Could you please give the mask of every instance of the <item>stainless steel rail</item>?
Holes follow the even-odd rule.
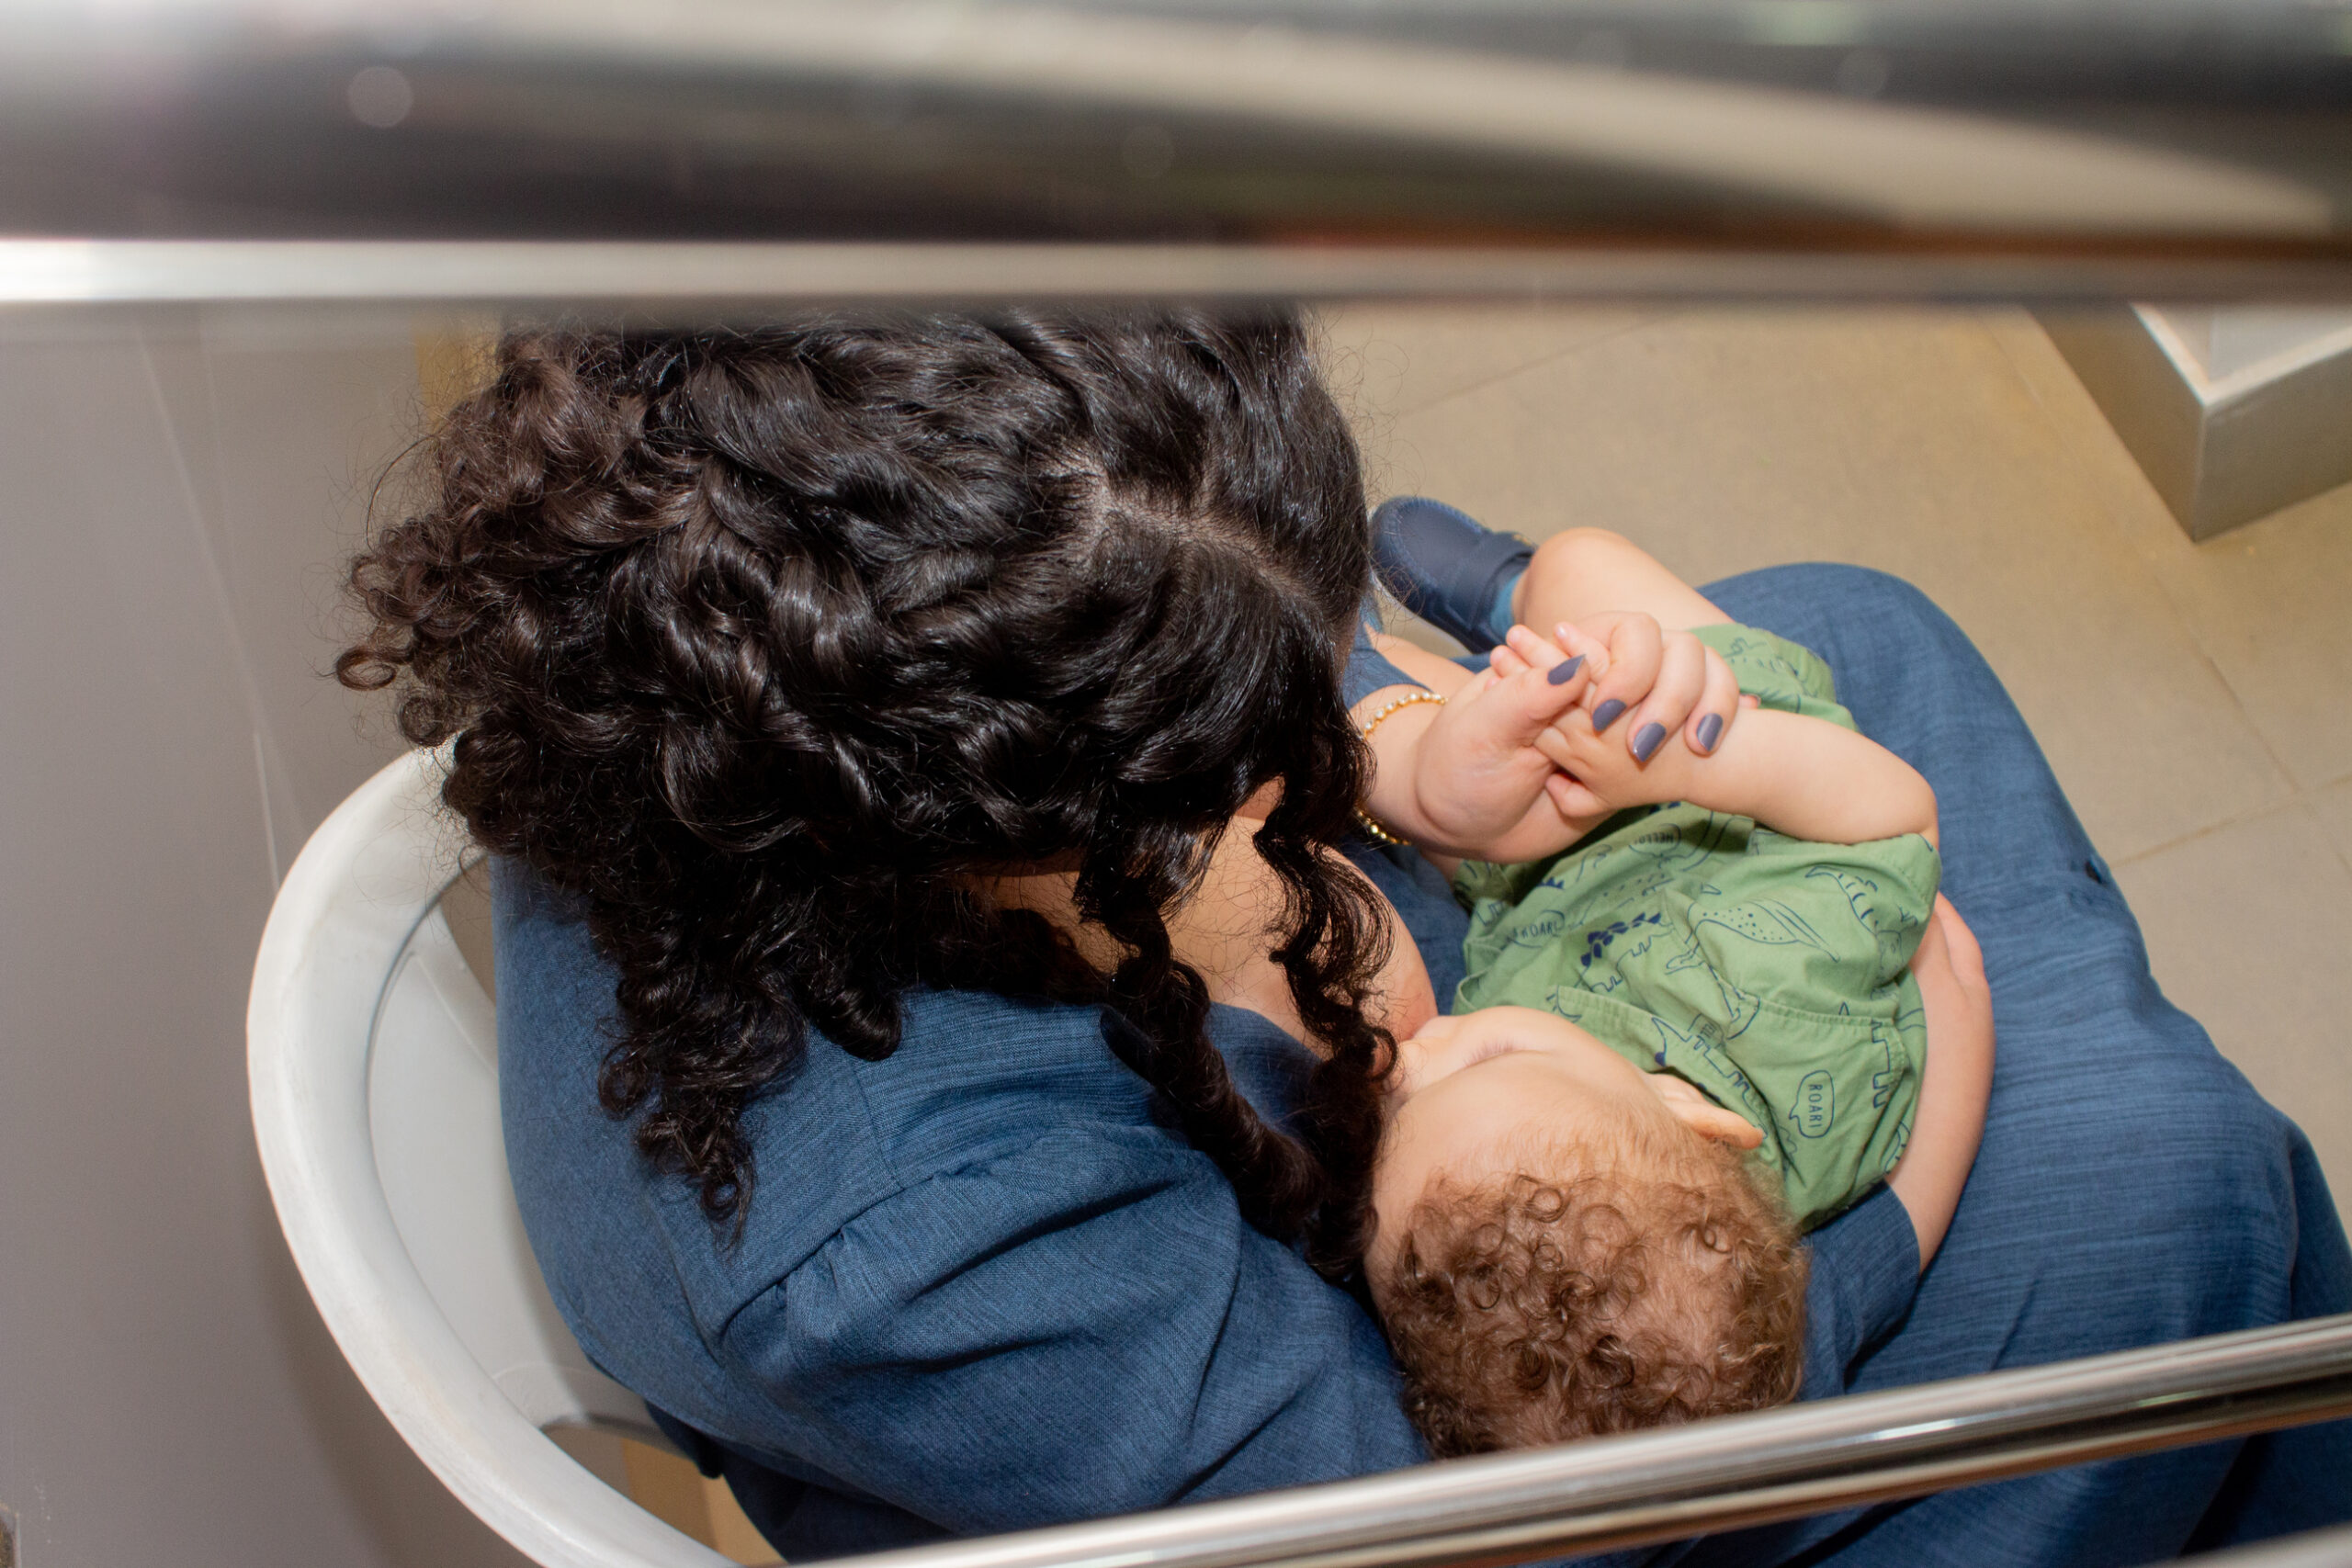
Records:
[[[1771,295],[2352,295],[2352,10],[2291,0],[2061,6],[2006,0],[116,0],[0,4],[0,236],[134,241],[513,242],[553,249],[105,251],[13,254],[0,299],[51,299],[27,279],[72,272],[88,299],[347,299],[363,275],[379,299],[715,301],[844,297],[1131,292]],[[862,245],[897,248],[871,284]]]
[[[2200,1557],[2199,1568],[2352,1568],[2352,1527],[2317,1531]]]
[[[1900,1498],[2049,1468],[2352,1415],[2352,1314],[2327,1319],[1816,1404],[1561,1448],[1452,1461],[1385,1475],[1146,1515],[848,1559],[859,1568],[1385,1568],[1442,1564],[1483,1568],[1562,1553],[1692,1536]]]
[[[2352,300],[2352,262],[2141,254],[2099,256],[1922,253],[1900,255],[1484,247],[684,242],[83,240],[0,238],[0,306],[205,304],[626,310],[636,316],[697,321],[758,315],[798,305],[859,302],[968,304],[1037,298],[1330,300],[1350,299],[1690,299],[1849,303],[1880,300],[2197,301]]]

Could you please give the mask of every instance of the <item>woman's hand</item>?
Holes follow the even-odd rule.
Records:
[[[1561,770],[1546,784],[1556,807],[1565,814],[1596,816],[1686,797],[1690,772],[1703,761],[1693,756],[1681,736],[1672,734],[1645,756],[1637,755],[1623,743],[1622,728],[1613,735],[1600,722],[1598,705],[1597,692],[1605,682],[1596,680],[1584,703],[1565,712],[1536,741],[1536,747]],[[1554,648],[1523,627],[1512,627],[1508,652],[1533,661],[1548,657]],[[1569,625],[1556,630],[1562,647],[1580,647],[1596,664],[1606,660],[1606,651]]]
[[[1630,761],[1645,761],[1674,728],[1704,735],[1711,751],[1741,702],[1736,682],[1718,655],[1686,632],[1665,633],[1649,615],[1627,612],[1594,616],[1585,627],[1561,626],[1559,646],[1515,626],[1506,646],[1494,649],[1488,671],[1466,677],[1459,667],[1384,637],[1375,642],[1398,667],[1448,697],[1444,706],[1397,711],[1376,728],[1372,741],[1379,764],[1369,806],[1374,817],[1437,859],[1467,856],[1510,862],[1542,858],[1567,848],[1616,808],[1558,771],[1554,726],[1567,721],[1602,729]],[[1375,711],[1389,694],[1384,691],[1363,705]],[[1579,705],[1591,713],[1590,721],[1574,717]]]
[[[1639,611],[1611,611],[1554,626],[1551,642],[1569,656],[1585,655],[1592,666],[1592,685],[1585,702],[1597,732],[1618,734],[1629,754],[1645,762],[1678,729],[1693,756],[1708,756],[1720,745],[1744,703],[1736,680],[1723,658],[1687,629],[1666,629],[1654,616]],[[1506,674],[1526,657],[1521,641],[1547,646],[1532,628],[1514,627],[1506,647],[1496,652]]]
[[[1980,947],[1948,899],[1939,895],[1910,967],[1921,993],[1928,1032],[1927,1060],[1910,1142],[1887,1181],[1911,1219],[1918,1242],[1922,1270],[1932,1259],[1949,1228],[1977,1152],[1989,1100],[1995,1054],[1992,1005]]]
[[[1561,810],[1549,785],[1560,776],[1538,742],[1587,695],[1590,677],[1585,661],[1546,648],[1536,657],[1518,660],[1509,671],[1492,669],[1464,680],[1417,734],[1408,767],[1399,771],[1408,791],[1398,806],[1411,827],[1407,835],[1430,852],[1504,861],[1527,861],[1555,853],[1582,836],[1606,811],[1574,816]],[[1383,772],[1391,765],[1384,752]]]
[[[1666,632],[1646,614],[1611,613],[1579,625],[1560,624],[1549,642],[1524,626],[1514,626],[1489,662],[1502,673],[1566,657],[1581,657],[1591,674],[1581,701],[1534,743],[1561,771],[1546,782],[1555,807],[1565,818],[1593,820],[1625,807],[1685,798],[1690,763],[1702,761],[1721,746],[1741,707],[1752,706],[1719,654],[1686,631]]]

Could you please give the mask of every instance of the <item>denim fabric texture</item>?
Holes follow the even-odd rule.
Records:
[[[2352,1255],[2310,1145],[2157,989],[2135,921],[2017,711],[1965,635],[1917,591],[1882,573],[1811,564],[1755,571],[1703,590],[1736,621],[1762,626],[1823,655],[1860,728],[1917,767],[1937,792],[1946,894],[1980,940],[1991,985],[1997,1037],[1996,1079],[1984,1142],[1959,1211],[1903,1327],[1855,1370],[1852,1389],[1864,1392],[2352,1310]],[[1878,1564],[2127,1564],[2352,1517],[2352,1423],[2064,1470],[1707,1543],[1696,1562],[1802,1560]]]
[[[1419,684],[1380,654],[1371,641],[1371,632],[1379,625],[1377,602],[1368,597],[1358,619],[1353,643],[1342,676],[1343,697],[1351,708],[1373,693],[1390,686]]]
[[[594,953],[577,909],[516,865],[495,875],[502,1091],[510,1164],[530,1237],[560,1309],[593,1360],[645,1398],[792,1560],[1141,1509],[1395,1468],[1421,1461],[1378,1329],[1358,1303],[1239,1219],[1229,1189],[1109,1050],[1099,1012],[982,995],[910,993],[899,1052],[869,1064],[813,1037],[802,1064],[748,1113],[759,1182],[740,1239],[707,1224],[683,1183],[650,1173],[595,1099],[595,1072],[612,1039],[613,975]],[[2135,927],[2005,694],[1959,631],[1905,584],[1849,568],[1805,567],[1755,573],[1709,590],[1735,615],[1820,650],[1861,727],[1923,768],[1943,802],[1948,891],[1984,943],[2002,1043],[1985,1149],[1944,1250],[1923,1280],[1901,1206],[1883,1191],[1815,1235],[1806,1396],[1945,1377],[2352,1308],[2352,1260],[2307,1145],[2154,989]],[[1929,1500],[1627,1554],[1611,1561],[2123,1563],[2352,1515],[2352,1427],[2342,1425],[2017,1480]],[[1460,976],[1463,920],[1441,879],[1415,856],[1360,849],[1358,860],[1397,904],[1442,996]],[[1290,1114],[1307,1063],[1302,1049],[1256,1014],[1219,1008],[1212,1027],[1240,1083],[1270,1118]],[[1353,668],[1351,697],[1402,678]]]

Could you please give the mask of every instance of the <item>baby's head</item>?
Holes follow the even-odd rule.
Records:
[[[1408,1411],[1440,1456],[1539,1445],[1769,1406],[1792,1398],[1801,1377],[1805,1259],[1792,1225],[1747,1176],[1739,1152],[1758,1141],[1755,1129],[1676,1077],[1644,1073],[1566,1021],[1520,1009],[1441,1021],[1402,1046],[1372,1192],[1374,1230],[1365,1260],[1372,1291],[1406,1378]]]

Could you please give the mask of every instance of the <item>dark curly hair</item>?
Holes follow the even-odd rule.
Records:
[[[1374,1292],[1405,1378],[1405,1409],[1438,1457],[1549,1444],[1772,1406],[1793,1398],[1802,1378],[1806,1256],[1790,1223],[1728,1149],[1708,1143],[1688,1151],[1634,1153],[1597,1164],[1589,1148],[1532,1162],[1545,1168],[1470,1187],[1442,1179],[1418,1203]]]
[[[1340,694],[1340,651],[1371,576],[1358,454],[1290,316],[1108,311],[841,316],[742,331],[521,329],[503,338],[493,379],[430,437],[431,499],[356,558],[350,586],[373,624],[335,666],[350,687],[399,686],[400,728],[420,746],[456,739],[443,795],[481,843],[584,897],[594,941],[618,968],[619,1035],[601,1070],[600,1097],[655,1163],[691,1180],[713,1221],[740,1220],[755,1176],[741,1118],[750,1098],[786,1078],[810,1032],[867,1059],[894,1050],[910,987],[979,989],[1101,1006],[1111,1047],[1166,1098],[1189,1138],[1227,1173],[1252,1224],[1293,1235],[1331,1193],[1357,1190],[1376,1120],[1367,1090],[1390,1045],[1362,1010],[1389,940],[1375,892],[1327,849],[1347,831],[1368,764]],[[1332,1053],[1309,1092],[1321,1158],[1257,1118],[1206,1037],[1207,988],[1172,953],[1165,918],[1187,895],[1236,809],[1270,781],[1283,788],[1256,845],[1287,892],[1276,951],[1305,1023]],[[1127,955],[1104,975],[1039,915],[998,908],[980,890],[991,874],[1026,866],[1075,869],[1077,904]]]

